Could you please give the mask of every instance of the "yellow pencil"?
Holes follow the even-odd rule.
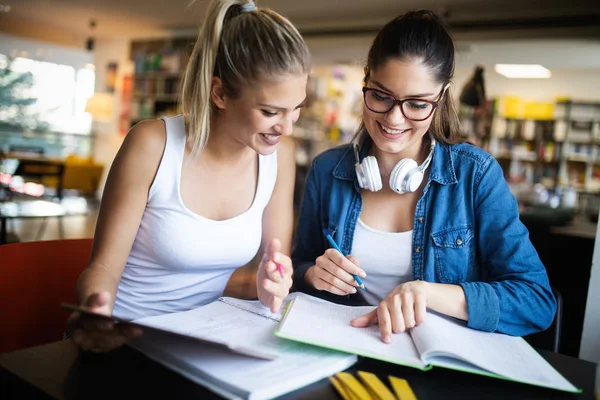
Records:
[[[410,386],[406,380],[391,376],[388,376],[395,393],[399,400],[416,400],[416,397],[413,392]]]
[[[374,398],[381,400],[396,400],[395,396],[375,374],[363,371],[358,371],[358,375],[361,379],[365,385],[372,393]]]
[[[336,377],[345,388],[348,393],[350,393],[353,399],[362,400],[371,400],[371,396],[367,390],[363,386],[354,376],[349,373],[345,372],[336,373]]]
[[[352,396],[346,390],[342,384],[340,383],[338,379],[332,376],[333,377],[329,377],[329,379],[337,391],[344,400],[353,400]]]

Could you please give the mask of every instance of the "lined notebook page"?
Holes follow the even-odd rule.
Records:
[[[524,339],[497,333],[479,331],[467,327],[464,323],[429,312],[424,323],[412,329],[412,336],[417,347],[420,351],[424,360],[433,364],[451,368],[468,369],[465,364],[458,364],[443,358],[453,357],[471,364],[477,367],[473,371],[480,369],[487,372],[517,381],[569,391],[578,391],[575,387],[571,384],[538,354]]]
[[[382,343],[378,325],[365,328],[355,328],[350,325],[351,320],[372,311],[376,307],[355,307],[340,305],[328,302],[305,295],[299,295],[294,301],[276,333],[280,337],[356,354],[389,362],[421,368],[425,367],[409,334],[403,333],[394,334],[392,344]]]

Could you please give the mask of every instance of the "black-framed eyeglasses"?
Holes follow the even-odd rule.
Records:
[[[376,113],[384,114],[389,112],[397,104],[399,105],[402,113],[406,119],[417,122],[426,120],[431,116],[438,105],[438,101],[432,101],[428,100],[413,98],[398,100],[386,92],[378,89],[363,86],[362,90],[365,104],[368,109]],[[443,88],[438,97],[438,100],[444,92]]]

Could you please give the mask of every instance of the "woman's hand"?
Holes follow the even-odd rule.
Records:
[[[427,304],[427,287],[428,283],[424,281],[411,281],[402,284],[394,288],[390,293],[379,305],[377,309],[367,314],[357,318],[351,321],[351,325],[355,327],[365,327],[378,324],[381,335],[382,341],[386,343],[391,343],[392,339],[392,333],[404,332],[408,329],[420,324],[425,320]]]
[[[262,258],[258,268],[257,279],[257,289],[258,297],[262,304],[270,308],[272,312],[277,312],[282,304],[283,299],[287,296],[292,285],[292,276],[293,272],[292,263],[290,257],[280,252],[281,242],[277,239],[272,239],[268,245]]]
[[[82,315],[78,312],[73,312],[68,320],[68,327],[72,334],[72,339],[76,343],[84,350],[96,352],[106,352],[121,346],[129,340],[142,334],[142,330],[136,327],[115,325],[113,322],[91,316]],[[111,316],[111,310],[110,308],[111,300],[109,292],[104,291],[99,293],[90,295],[85,301],[82,306],[92,312]]]
[[[317,290],[323,290],[338,295],[354,294],[359,286],[352,275],[357,275],[364,278],[366,274],[359,266],[358,260],[352,256],[344,257],[341,253],[334,249],[327,249],[325,253],[316,260],[316,264],[308,269],[305,275],[305,280]]]

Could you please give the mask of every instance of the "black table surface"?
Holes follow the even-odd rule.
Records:
[[[219,399],[220,397],[146,357],[142,354],[126,346],[105,354],[81,352],[69,340],[0,355],[0,399],[119,399],[123,398],[146,399]],[[596,364],[576,358],[541,350],[540,354],[573,384],[584,391],[580,394],[574,394],[440,368],[434,368],[427,372],[364,358],[347,371],[353,372],[360,370],[376,373],[382,381],[387,382],[388,375],[404,378],[408,381],[418,399],[594,399]],[[309,386],[283,396],[282,399],[341,399],[328,380],[324,379]]]

